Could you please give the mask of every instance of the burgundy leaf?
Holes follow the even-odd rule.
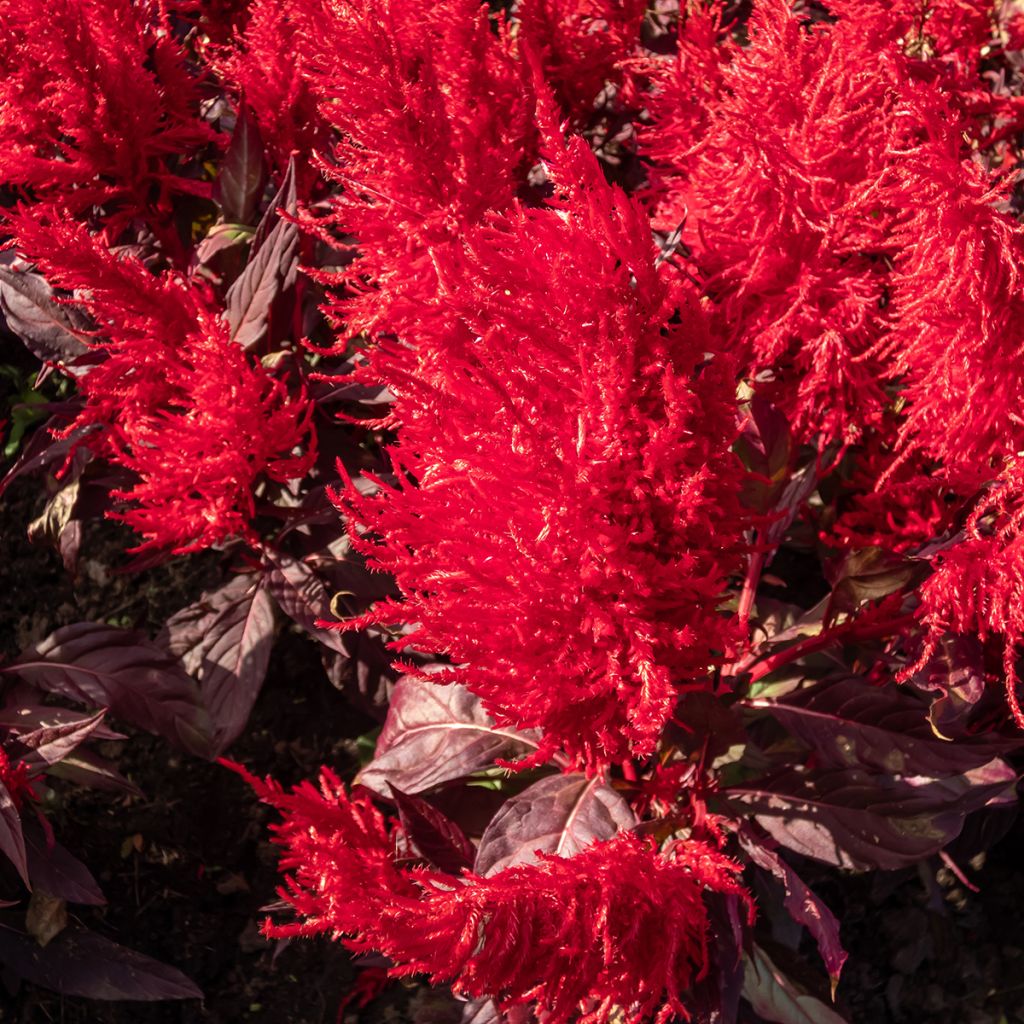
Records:
[[[81,484],[79,478],[66,481],[48,500],[39,516],[28,525],[28,536],[32,542],[37,543],[47,540],[55,544],[59,543],[60,537],[73,518],[78,501]]]
[[[64,847],[57,842],[50,846],[39,827],[27,822],[24,831],[29,876],[33,886],[72,903],[91,905],[104,905],[106,900],[97,882],[87,867]]]
[[[472,868],[475,852],[474,847],[456,823],[427,801],[413,795],[404,793],[391,784],[390,790],[406,834],[421,855],[443,871],[457,875],[464,869]]]
[[[243,103],[240,107],[230,142],[225,154],[215,186],[214,198],[220,205],[225,221],[246,225],[251,224],[267,181],[262,141],[257,122],[249,106]]]
[[[806,928],[815,939],[834,988],[848,955],[841,945],[839,923],[829,909],[803,881],[778,853],[761,843],[748,827],[742,826],[738,841],[753,863],[774,877],[784,888],[784,907],[794,921]]]
[[[227,291],[225,315],[233,337],[243,348],[251,349],[265,337],[269,328],[270,312],[275,299],[294,283],[297,274],[300,233],[298,226],[293,220],[280,217],[277,211],[282,210],[290,216],[296,215],[296,195],[294,165],[292,161],[279,191],[272,203],[270,213],[279,218],[265,238],[257,231],[248,263],[242,273]]]
[[[330,616],[330,597],[323,581],[305,563],[278,551],[267,551],[265,577],[267,588],[283,611],[314,638],[330,649],[342,655],[347,654],[342,636],[335,631],[319,628],[316,620]]]
[[[17,738],[18,742],[28,748],[30,752],[21,756],[21,761],[27,765],[31,771],[38,772],[59,762],[86,740],[102,723],[106,710],[100,710],[88,718],[51,726],[45,726],[30,732],[20,734]]]
[[[95,715],[76,711],[65,707],[37,705],[16,691],[7,695],[9,703],[0,709],[0,728],[6,728],[18,736],[44,729],[79,725],[92,721]],[[91,738],[98,740],[124,740],[126,736],[110,728],[101,721],[91,727]],[[22,683],[19,688],[30,694],[35,692]]]
[[[747,702],[749,706],[770,710],[773,717],[821,756],[824,761],[835,766],[865,767],[894,774],[943,776],[958,774],[987,763],[994,757],[1024,744],[1024,737],[1010,738],[988,735],[962,738],[953,743],[936,736],[929,722],[927,704],[912,693],[892,686],[879,687],[857,677],[846,677],[799,690],[773,701],[755,699]]]
[[[70,424],[71,419],[63,415],[55,415],[37,428],[16,461],[0,480],[0,498],[14,481],[23,475],[31,474],[56,464],[63,463],[74,449],[94,428],[84,428],[74,431],[72,435],[55,438],[55,434],[61,431]]]
[[[80,748],[50,768],[48,774],[64,779],[84,787],[123,793],[142,798],[143,792],[136,785],[120,773],[112,763],[91,751]]]
[[[210,716],[214,732],[213,746],[215,754],[221,753],[242,733],[265,677],[274,637],[274,610],[263,580],[252,576],[237,576],[224,586],[171,618],[158,639],[181,658],[186,669],[198,677],[203,703]]]
[[[759,946],[755,945],[745,960],[743,995],[762,1019],[777,1024],[845,1024],[844,1019],[820,1000],[802,991],[794,982],[781,972]]]
[[[0,781],[0,852],[7,856],[29,888],[31,888],[27,864],[27,856],[20,814],[6,786]]]
[[[76,923],[71,923],[43,949],[32,937],[14,928],[0,925],[0,959],[9,970],[25,980],[65,995],[104,1000],[133,1000],[202,999],[202,992],[179,970],[116,943]]]
[[[6,320],[9,330],[20,338],[33,355],[45,362],[68,362],[90,350],[83,340],[88,334],[89,326],[87,318],[72,306],[55,302],[52,289],[40,274],[0,267],[0,309]]]
[[[477,874],[489,875],[513,866],[535,862],[537,852],[570,858],[596,841],[611,839],[617,832],[635,827],[637,820],[625,799],[599,777],[589,779],[581,774],[566,774],[543,778],[506,802],[487,828],[481,839],[474,869]]]
[[[966,774],[941,779],[895,776],[852,769],[827,769],[816,772],[791,769],[757,783],[739,785],[724,791],[751,811],[760,825],[780,844],[799,853],[836,866],[858,870],[902,868],[939,851],[961,831],[967,814],[986,805],[993,798],[1012,789],[1017,777],[1005,762],[995,760]]]
[[[375,757],[357,778],[361,784],[383,795],[388,795],[388,784],[395,784],[406,793],[419,793],[447,781],[465,776],[494,762],[495,758],[513,758],[538,745],[531,733],[496,727],[477,697],[459,685],[442,686],[419,678],[403,677],[395,686],[386,722],[378,740]]]
[[[14,673],[39,688],[93,706],[107,707],[115,714],[200,756],[210,756],[211,729],[195,684],[175,658],[139,634],[99,623],[83,622],[63,627],[23,653],[15,662],[0,671]]]
[[[832,613],[839,611],[854,611],[865,602],[880,599],[924,578],[929,571],[925,562],[897,556],[879,547],[868,547],[853,552],[844,560],[832,582],[833,588],[830,609]]]

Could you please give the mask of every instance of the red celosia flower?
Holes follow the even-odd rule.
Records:
[[[208,194],[210,185],[178,174],[180,163],[217,136],[198,116],[197,89],[179,48],[155,4],[125,0],[55,0],[46,4],[0,1],[0,180],[80,212],[95,204],[124,203],[126,219],[147,208],[169,210],[167,195],[173,192]]]
[[[280,482],[304,475],[313,459],[312,408],[303,395],[290,399],[283,383],[275,380],[231,338],[226,324],[199,288],[173,275],[155,276],[133,258],[117,259],[80,225],[23,212],[15,220],[20,246],[43,267],[53,285],[74,290],[99,327],[95,348],[106,357],[78,380],[87,403],[69,431],[99,427],[84,442],[137,475],[138,483],[118,495],[135,506],[118,515],[145,538],[144,548],[170,547],[177,552],[197,550],[246,530],[253,511],[253,485],[261,473]]]
[[[549,209],[517,210],[466,236],[463,251],[436,259],[444,300],[428,307],[401,343],[381,342],[371,352],[368,376],[384,380],[394,395],[400,442],[392,455],[403,482],[366,498],[351,487],[343,500],[352,517],[370,531],[355,541],[375,566],[394,574],[404,600],[383,603],[360,622],[415,623],[400,643],[446,655],[457,665],[432,680],[457,680],[478,694],[499,721],[545,730],[545,754],[560,747],[588,768],[651,752],[680,691],[710,685],[711,671],[731,643],[732,625],[716,609],[737,559],[742,532],[730,446],[736,431],[733,369],[714,350],[701,310],[655,268],[655,252],[642,210],[605,182],[582,141],[561,156],[570,185],[565,203]]]
[[[593,111],[595,103],[606,83],[620,81],[621,73],[617,65],[631,55],[639,46],[640,26],[647,5],[645,0],[573,0],[569,4],[559,0],[523,0],[516,7],[520,38],[533,48],[543,64],[544,75],[561,107],[574,119],[584,119]]]
[[[247,27],[232,47],[213,59],[213,64],[230,89],[240,96],[254,112],[266,149],[277,172],[283,174],[293,153],[299,156],[299,193],[305,196],[312,184],[313,170],[309,163],[318,149],[327,143],[327,128],[303,70],[307,62],[309,25],[304,25],[305,6],[280,0],[257,0],[249,7]]]
[[[536,863],[509,868],[486,878],[467,872],[460,878],[426,867],[400,866],[396,855],[399,827],[388,823],[365,795],[349,796],[330,770],[322,770],[319,792],[308,782],[287,793],[271,781],[261,782],[234,765],[264,800],[282,812],[284,822],[272,827],[285,853],[280,866],[291,874],[280,894],[298,911],[300,923],[269,927],[271,935],[330,933],[355,952],[379,951],[393,962],[392,975],[427,974],[433,983],[450,983],[456,992],[472,997],[492,996],[505,1006],[535,1003],[547,1024],[605,1024],[612,1020],[665,1022],[674,1015],[687,1016],[686,993],[708,970],[709,923],[704,893],[736,895],[752,911],[750,899],[737,880],[739,866],[708,845],[687,840],[670,843],[663,852],[628,832],[591,846],[570,859],[541,855]]]
[[[360,256],[339,280],[349,291],[337,314],[349,334],[401,330],[406,305],[431,301],[437,292],[435,252],[452,244],[489,211],[508,207],[525,176],[524,153],[532,133],[532,90],[520,64],[513,57],[506,31],[492,31],[486,6],[475,0],[448,0],[420,7],[386,0],[333,0],[325,5],[330,16],[311,23],[306,40],[314,49],[307,59],[323,116],[342,136],[327,174],[342,187],[330,220],[341,234],[357,236]]]
[[[734,44],[710,15],[693,13],[682,26],[678,58],[649,64],[656,88],[650,104],[655,127],[640,136],[657,169],[657,219],[667,231],[682,223],[695,265],[749,376],[784,410],[800,439],[823,434],[826,441],[854,442],[877,422],[888,401],[883,390],[884,374],[870,352],[888,328],[887,281],[888,234],[895,212],[879,186],[891,166],[890,139],[898,133],[890,59],[843,26],[806,28],[783,0],[759,2],[748,26],[750,45]]]

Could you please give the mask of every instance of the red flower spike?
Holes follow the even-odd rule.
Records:
[[[82,441],[139,477],[132,489],[115,494],[134,506],[115,515],[133,527],[145,540],[137,550],[168,548],[177,553],[201,549],[247,531],[253,511],[252,487],[260,474],[282,482],[307,473],[315,454],[311,405],[302,394],[294,397],[231,339],[228,326],[200,289],[173,275],[154,276],[134,258],[118,259],[78,224],[49,220],[38,209],[21,211],[14,220],[21,248],[41,265],[53,285],[79,292],[81,303],[100,326],[95,348],[106,357],[78,380],[87,404],[67,432],[99,427]]]
[[[374,566],[394,574],[404,600],[384,603],[346,629],[369,623],[416,623],[400,643],[448,656],[456,666],[431,679],[465,683],[500,722],[545,730],[544,756],[562,748],[573,762],[590,770],[651,752],[680,692],[710,686],[712,669],[733,642],[733,624],[717,612],[729,573],[737,569],[744,525],[733,480],[738,463],[729,449],[736,431],[732,366],[714,351],[700,308],[655,269],[655,253],[642,211],[603,180],[593,158],[580,141],[558,155],[568,182],[558,208],[515,211],[467,235],[463,249],[437,261],[445,287],[442,321],[430,306],[404,344],[383,341],[369,353],[370,371],[393,392],[401,445],[391,452],[400,483],[367,497],[349,486],[341,504],[367,533],[354,539]]]
[[[687,991],[708,972],[709,921],[703,895],[714,892],[737,896],[752,916],[752,901],[737,880],[739,866],[707,844],[686,840],[672,843],[662,852],[628,832],[591,846],[569,859],[543,855],[537,863],[510,868],[486,878],[467,872],[460,878],[427,868],[398,866],[395,854],[398,826],[387,823],[365,795],[349,796],[330,770],[322,770],[319,791],[305,782],[289,793],[236,767],[265,802],[282,812],[283,822],[271,827],[284,851],[282,867],[291,873],[281,894],[299,913],[300,923],[267,927],[274,936],[330,933],[356,952],[377,951],[395,962],[389,973],[398,976],[422,973],[468,997],[493,996],[503,1006],[538,1004],[548,1024],[668,1021],[674,1014],[687,1018]]]
[[[53,0],[45,4],[0,0],[0,180],[79,213],[94,205],[119,204],[122,224],[139,211],[170,208],[166,197],[172,193],[209,194],[209,183],[183,177],[174,169],[183,158],[198,152],[218,136],[198,117],[198,92],[176,41],[154,4],[127,0]]]
[[[641,22],[647,6],[644,0],[521,0],[516,9],[520,37],[538,54],[543,66],[545,79],[552,89],[559,104],[574,120],[585,121],[607,83],[617,84],[623,78],[618,66],[639,48]]]
[[[474,0],[446,0],[421,7],[384,0],[328,0],[329,16],[308,35],[318,48],[309,59],[312,86],[321,100],[321,114],[342,137],[324,173],[342,187],[329,220],[341,234],[357,236],[360,255],[339,281],[348,287],[345,301],[332,310],[348,335],[393,332],[405,337],[407,317],[415,321],[439,292],[435,253],[456,243],[490,211],[507,208],[526,177],[526,152],[533,135],[531,89],[504,29],[492,30],[486,5]]]
[[[318,110],[318,104],[307,78],[306,40],[311,30],[304,16],[309,5],[279,0],[254,0],[249,9],[246,29],[233,46],[213,55],[211,63],[228,86],[253,109],[267,151],[279,176],[283,176],[293,153],[300,154],[300,195],[310,192],[312,173],[307,162],[328,143],[328,129]]]

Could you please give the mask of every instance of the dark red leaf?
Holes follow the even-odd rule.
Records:
[[[830,612],[853,611],[866,602],[880,599],[896,592],[912,583],[919,582],[928,574],[927,564],[919,560],[915,561],[900,557],[877,547],[869,547],[852,552],[843,562],[836,576],[832,579],[833,589],[830,605]]]
[[[211,727],[195,684],[175,658],[139,634],[99,623],[85,622],[63,627],[23,653],[15,662],[0,671],[15,674],[42,689],[88,705],[107,707],[115,714],[200,756],[210,757]]]
[[[986,805],[994,796],[1013,790],[1017,776],[1005,762],[995,760],[966,774],[940,779],[896,776],[853,769],[827,769],[815,772],[791,769],[757,783],[749,783],[729,788],[726,795],[748,808],[760,825],[780,844],[799,853],[836,866],[858,870],[895,869],[908,866],[940,850],[961,832],[966,815]]]
[[[391,784],[390,793],[395,803],[406,834],[421,855],[443,871],[457,875],[473,866],[475,849],[457,824],[426,800],[401,791]]]
[[[234,130],[220,169],[214,191],[214,199],[219,203],[225,220],[233,223],[247,225],[252,223],[267,179],[263,151],[263,145],[256,119],[248,105],[241,103]]]
[[[226,309],[225,313],[233,338],[245,349],[253,348],[265,337],[269,327],[270,310],[275,299],[294,283],[297,274],[300,233],[297,223],[276,214],[279,209],[293,217],[296,212],[296,197],[294,165],[292,161],[279,191],[272,202],[270,213],[279,219],[263,239],[259,230],[254,239],[249,261],[242,273],[229,289],[225,297]]]
[[[981,735],[949,742],[936,735],[929,722],[927,704],[914,694],[893,686],[879,687],[857,677],[843,677],[793,692],[776,700],[750,700],[747,705],[764,709],[829,763],[836,766],[865,767],[894,774],[943,776],[958,774],[980,766],[1024,743],[1024,739]]]
[[[27,864],[27,856],[20,814],[6,786],[0,781],[0,852],[7,856],[29,888],[31,888]]]
[[[104,905],[106,900],[97,882],[87,867],[64,847],[56,842],[50,847],[40,828],[30,822],[25,825],[24,833],[27,855],[28,873],[33,886],[72,903],[91,905]]]
[[[333,651],[345,655],[346,651],[342,636],[335,631],[323,629],[316,625],[317,619],[330,617],[330,597],[323,581],[303,562],[277,551],[266,551],[265,579],[267,588],[283,611],[314,638]]]
[[[781,971],[777,967],[759,946],[754,945],[745,962],[743,996],[752,1006],[761,1019],[778,1024],[845,1024],[844,1019],[820,1000],[806,993]]]
[[[450,780],[463,777],[492,764],[496,758],[513,758],[538,745],[533,734],[496,727],[477,697],[459,685],[442,686],[421,679],[405,677],[396,684],[386,722],[378,740],[375,757],[357,778],[361,784],[383,795],[389,794],[388,784],[395,784],[406,793],[418,793]]]
[[[65,995],[104,1000],[135,1000],[202,999],[202,992],[179,970],[114,942],[73,921],[43,949],[32,937],[17,929],[0,925],[0,959],[6,968],[25,980]]]
[[[815,939],[834,988],[848,955],[841,945],[839,923],[829,909],[803,881],[778,852],[765,846],[745,825],[739,833],[739,843],[753,863],[774,877],[784,888],[784,907],[794,921],[806,928]]]
[[[198,677],[203,703],[212,720],[214,753],[221,754],[242,732],[265,678],[274,636],[274,610],[263,580],[252,576],[237,576],[224,586],[172,617],[157,640],[180,657],[187,670]]]
[[[60,762],[51,767],[47,774],[65,779],[80,786],[128,794],[142,798],[143,792],[136,785],[120,773],[112,763],[91,751],[80,748]]]
[[[580,773],[545,777],[506,802],[485,831],[479,845],[474,870],[480,875],[489,875],[513,866],[535,862],[537,852],[570,858],[596,841],[610,839],[619,831],[631,829],[638,823],[626,800],[599,777],[589,779]]]
[[[44,727],[18,735],[17,739],[19,743],[29,748],[29,752],[20,756],[20,760],[28,766],[31,772],[39,772],[59,762],[88,738],[102,723],[106,710],[101,710],[85,719]]]
[[[68,362],[90,350],[83,340],[87,335],[89,327],[87,318],[73,306],[56,302],[53,297],[53,290],[40,274],[0,267],[0,307],[9,328],[37,358],[45,362]]]

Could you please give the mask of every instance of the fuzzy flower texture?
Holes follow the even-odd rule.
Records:
[[[543,856],[535,863],[507,868],[485,878],[467,871],[460,877],[401,861],[397,853],[404,841],[400,826],[385,819],[365,795],[348,796],[342,783],[325,768],[318,789],[307,781],[288,794],[271,781],[263,782],[232,765],[284,819],[273,828],[284,853],[281,866],[291,873],[280,895],[298,911],[302,923],[266,927],[272,936],[332,934],[355,952],[379,951],[395,963],[391,973],[400,976],[421,973],[467,997],[491,996],[502,1006],[537,1005],[547,1024],[607,1024],[617,1007],[628,1024],[652,1019],[661,1024],[677,1014],[688,1018],[686,993],[707,972],[709,959],[708,895],[736,898],[750,912],[750,898],[737,880],[738,866],[706,843],[681,840],[659,854],[652,843],[624,833],[569,858]]]

